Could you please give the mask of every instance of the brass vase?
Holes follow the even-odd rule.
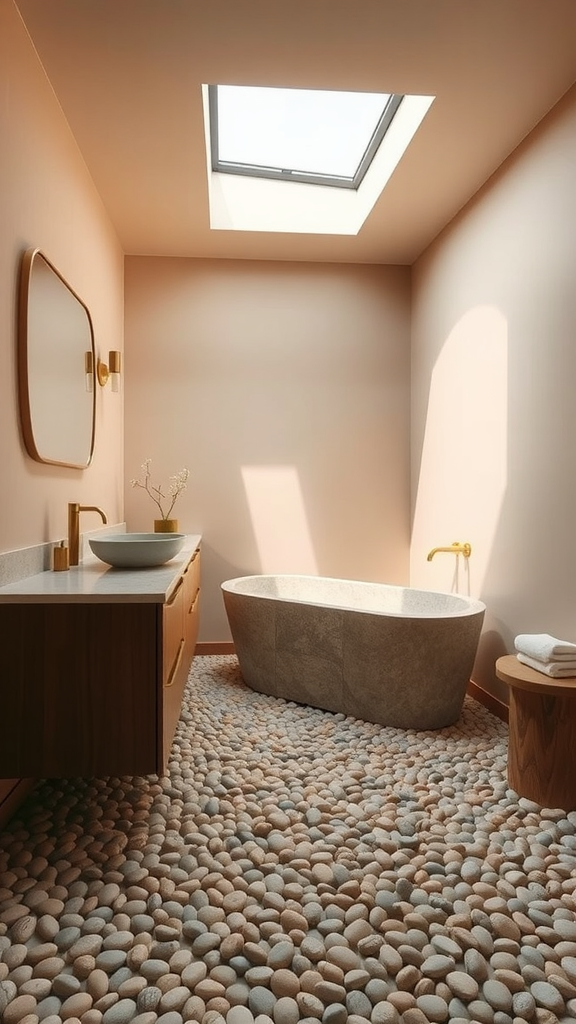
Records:
[[[179,521],[176,519],[158,519],[154,521],[154,532],[163,533],[179,533]]]

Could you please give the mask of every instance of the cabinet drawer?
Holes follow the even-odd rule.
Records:
[[[163,676],[163,686],[167,685],[171,676],[177,669],[177,662],[181,657],[184,638],[184,576],[179,579],[174,591],[169,600],[163,607],[163,650],[162,654]]]

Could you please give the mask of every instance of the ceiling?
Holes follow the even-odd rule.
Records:
[[[411,264],[576,80],[576,0],[290,0],[23,0],[15,1],[126,253],[219,258]],[[201,87],[203,83],[269,85],[434,95],[436,100],[375,206],[356,237],[210,230]]]

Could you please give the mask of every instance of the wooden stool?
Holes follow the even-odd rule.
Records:
[[[509,785],[519,794],[545,807],[576,810],[576,677],[552,678],[538,672],[523,664],[512,654],[497,659],[496,676],[510,686],[509,723],[508,777]]]

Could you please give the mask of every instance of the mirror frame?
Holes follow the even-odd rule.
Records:
[[[95,436],[96,405],[95,395],[96,385],[96,358],[93,325],[89,309],[56,268],[40,249],[32,247],[26,250],[22,256],[19,287],[18,310],[18,391],[21,427],[25,448],[31,458],[41,463],[79,469],[84,469],[89,465],[93,457]],[[33,270],[36,260],[43,261],[82,309],[85,314],[89,331],[89,349],[91,353],[93,370],[92,393],[92,404],[89,448],[86,461],[74,462],[56,457],[47,457],[41,454],[38,438],[34,436],[33,411],[31,404],[30,379],[31,373],[30,361],[31,357],[29,336],[31,289]]]

